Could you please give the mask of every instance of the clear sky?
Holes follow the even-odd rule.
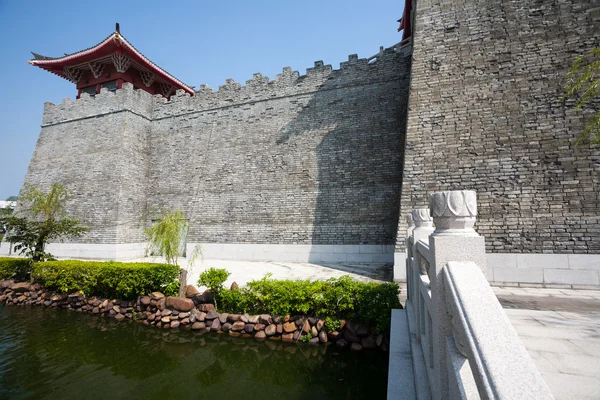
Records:
[[[44,102],[60,103],[65,96],[73,99],[76,95],[75,85],[50,73],[27,64],[31,51],[48,56],[57,56],[78,51],[97,44],[114,31],[116,22],[120,23],[121,33],[139,50],[157,64],[187,84],[198,87],[204,83],[217,90],[229,77],[243,84],[257,72],[272,79],[287,65],[303,74],[315,61],[322,60],[335,68],[351,54],[357,53],[360,58],[370,57],[379,51],[379,46],[388,47],[402,40],[396,20],[402,16],[404,0],[236,1],[122,1],[48,1],[0,0],[0,80],[0,201],[19,192],[39,134]]]

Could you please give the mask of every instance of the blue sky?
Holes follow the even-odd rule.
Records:
[[[396,31],[404,4],[404,0],[385,0],[357,1],[353,0],[255,1],[86,1],[64,2],[13,0],[0,0],[0,32],[2,36],[0,74],[2,80],[0,99],[0,201],[19,192],[39,134],[44,102],[60,103],[64,97],[74,98],[76,94],[74,84],[28,64],[32,51],[46,56],[58,56],[95,45],[114,31],[115,22],[119,22],[122,34],[146,56],[184,82],[197,87],[204,83],[217,90],[229,77],[243,84],[257,71],[272,79],[287,65],[303,74],[318,59],[337,68],[350,54],[357,53],[361,58],[373,56],[382,45],[388,47],[402,40],[400,34]]]

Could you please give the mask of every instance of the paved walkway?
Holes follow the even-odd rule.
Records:
[[[393,272],[391,265],[375,265],[371,266],[350,264],[329,264],[320,265],[308,263],[279,262],[241,261],[198,259],[188,273],[188,283],[195,285],[201,272],[211,267],[225,269],[231,273],[229,279],[224,283],[227,288],[235,281],[240,285],[245,285],[248,281],[260,279],[268,273],[272,273],[272,279],[300,279],[321,280],[348,275],[359,281],[391,281]],[[163,262],[160,258],[145,258],[131,261],[140,261]],[[183,268],[188,268],[187,259],[179,259],[179,265]]]
[[[594,400],[600,399],[600,291],[559,289],[499,288],[494,287],[494,291],[525,346],[557,400],[565,399]]]

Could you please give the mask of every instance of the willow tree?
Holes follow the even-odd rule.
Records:
[[[580,110],[587,106],[595,105],[596,111],[589,119],[583,131],[575,144],[581,144],[589,137],[592,144],[600,144],[600,110],[598,110],[598,105],[600,98],[600,47],[594,49],[587,53],[578,57],[572,65],[567,75],[567,82],[563,99],[572,98],[576,98],[575,108]]]
[[[53,240],[63,240],[68,238],[79,237],[90,229],[80,224],[79,220],[72,218],[68,216],[66,206],[71,194],[61,183],[54,183],[47,193],[29,184],[25,184],[19,197],[17,211],[10,215],[0,217],[0,225],[5,225],[7,232],[5,240],[11,243],[16,243],[14,249],[22,255],[29,257],[34,261],[42,261],[53,257],[45,251],[46,245]]]
[[[181,247],[184,242],[187,235],[188,224],[182,211],[178,210],[162,215],[152,226],[145,229],[144,233],[149,245],[150,249],[155,252],[162,255],[166,258],[167,263],[174,265],[178,265],[178,258],[181,252]]]

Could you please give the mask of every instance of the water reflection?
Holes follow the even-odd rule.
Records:
[[[314,346],[271,341],[259,342],[253,339],[234,338],[224,335],[186,330],[176,332],[149,327],[130,321],[117,322],[112,319],[63,310],[0,305],[0,398],[97,399],[134,399],[209,398],[215,396],[226,399],[241,395],[245,399],[284,396],[288,399],[333,399],[385,398],[387,379],[387,356],[380,352],[367,352],[355,353],[330,346]]]

